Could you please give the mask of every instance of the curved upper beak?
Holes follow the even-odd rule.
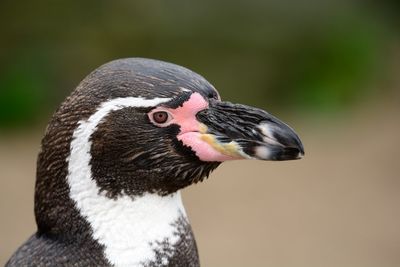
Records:
[[[283,122],[261,109],[239,104],[233,104],[229,102],[223,102],[210,99],[209,108],[199,112],[196,116],[201,123],[205,125],[204,134],[208,143],[214,147],[218,147],[219,152],[237,158],[252,158],[264,160],[290,160],[299,159],[304,156],[304,149],[300,139],[293,129]]]

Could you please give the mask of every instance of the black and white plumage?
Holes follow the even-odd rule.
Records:
[[[85,78],[54,114],[46,130],[38,160],[35,196],[35,213],[38,230],[14,254],[6,266],[199,266],[196,244],[181,199],[179,190],[193,183],[201,181],[224,160],[250,158],[269,160],[284,160],[300,158],[304,153],[300,140],[291,128],[263,110],[222,101],[214,87],[199,75],[183,67],[155,60],[132,58],[113,61],[102,66]]]

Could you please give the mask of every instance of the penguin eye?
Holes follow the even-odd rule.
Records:
[[[154,112],[153,115],[153,120],[157,123],[163,124],[163,123],[167,122],[167,121],[169,118],[169,114],[167,112],[163,111],[157,111],[159,112]]]

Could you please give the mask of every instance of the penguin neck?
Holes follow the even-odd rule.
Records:
[[[116,198],[109,198],[105,191],[101,191],[92,175],[90,163],[90,142],[84,143],[80,142],[80,138],[74,138],[71,143],[71,152],[68,162],[68,170],[67,181],[69,188],[69,197],[74,203],[76,209],[89,226],[91,237],[103,247],[104,255],[113,266],[133,266],[146,265],[161,258],[166,262],[173,252],[176,245],[182,237],[188,235],[187,229],[190,228],[182,202],[180,191],[164,196],[153,193],[146,193],[139,195],[122,195]]]
[[[71,146],[71,153],[69,159],[67,181],[69,188],[69,197],[74,203],[76,209],[89,227],[91,238],[103,247],[105,258],[114,266],[136,266],[147,265],[158,260],[166,263],[176,249],[177,245],[182,238],[191,238],[190,226],[182,203],[180,191],[164,196],[149,192],[139,195],[122,195],[116,198],[109,198],[106,192],[101,190],[92,175],[90,165],[90,153],[85,153],[79,143],[73,143],[80,139],[73,139]],[[79,144],[79,149],[75,148],[77,144]]]
[[[180,191],[164,196],[151,193],[145,193],[139,196],[130,196],[124,195],[114,199],[107,197],[105,193],[101,192],[94,179],[89,176],[80,176],[72,172],[68,177],[68,182],[70,189],[70,197],[79,213],[89,225],[92,239],[102,245],[105,258],[114,266],[136,266],[147,265],[158,260],[161,254],[162,261],[167,262],[169,257],[174,253],[176,246],[183,237],[189,234],[186,230],[190,228],[182,202]]]

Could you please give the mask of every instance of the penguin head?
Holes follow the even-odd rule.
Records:
[[[96,182],[101,191],[111,199],[123,195],[139,195],[147,192],[165,195],[202,180],[223,161],[241,159],[282,160],[299,159],[304,153],[303,147],[296,133],[288,126],[263,110],[243,105],[222,101],[214,87],[201,76],[185,68],[173,64],[147,59],[132,58],[113,61],[102,66],[87,76],[59,108],[49,126],[46,134],[53,137],[45,137],[42,149],[65,150],[69,167],[68,174],[86,171]],[[56,166],[54,157],[60,151],[46,152],[39,159],[39,172]]]

